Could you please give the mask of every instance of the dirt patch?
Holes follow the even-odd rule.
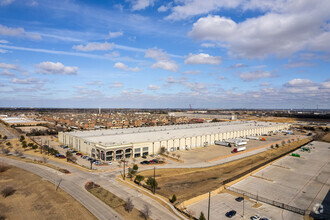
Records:
[[[8,186],[13,187],[16,191],[11,195],[5,198],[0,195],[0,213],[8,219],[75,219],[79,220],[83,216],[84,219],[96,219],[88,210],[68,194],[61,189],[55,190],[54,185],[42,179],[36,175],[15,167],[11,167],[7,171],[0,173],[0,179],[5,181],[0,181],[0,190]]]
[[[178,202],[181,202],[213,190],[222,185],[224,181],[240,174],[271,159],[276,157],[298,147],[309,141],[309,139],[305,139],[293,143],[287,144],[281,147],[273,149],[248,157],[221,165],[205,168],[177,169],[160,169],[156,170],[156,179],[158,183],[158,188],[157,193],[167,198],[171,198],[174,193],[176,195]],[[153,176],[153,170],[150,170],[139,173],[146,177]]]

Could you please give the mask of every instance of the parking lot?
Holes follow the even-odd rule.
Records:
[[[310,153],[299,150],[296,150],[295,153],[300,154],[301,157],[286,156],[280,160],[239,182],[231,186],[235,189],[237,189],[272,200],[293,206],[305,210],[313,210],[313,208],[317,203],[321,204],[329,190],[330,180],[330,165],[329,160],[330,156],[329,143],[323,142],[312,142],[312,149]]]
[[[185,150],[181,151],[176,151],[175,154],[180,155],[180,160],[183,160],[185,163],[190,164],[207,161],[216,158],[232,154],[234,147],[227,147],[219,145],[209,145],[211,146],[192,149],[188,151]],[[297,135],[285,135],[281,133],[278,133],[278,134],[270,136],[260,136],[261,139],[262,137],[266,139],[266,141],[254,140],[249,140],[246,146],[246,151],[250,150],[264,146],[266,146],[270,147],[273,143],[280,142],[283,140],[290,139],[295,139],[303,136]]]
[[[230,219],[242,219],[243,215],[243,201],[239,202],[236,201],[237,195],[230,193],[223,193],[217,194],[211,197],[210,206],[210,219],[229,219],[224,215],[231,210],[235,210],[237,214]],[[256,202],[252,200],[246,199],[244,201],[244,213],[245,219],[250,219],[251,216],[258,215],[262,218],[275,219],[282,219],[281,214],[281,209],[274,207],[270,205],[261,203],[261,206],[255,206]],[[188,206],[187,208],[190,212],[194,213],[194,216],[198,218],[201,212],[203,212],[207,218],[208,208],[208,198]],[[287,219],[294,220],[303,219],[301,215],[296,214],[285,211],[285,215],[290,218],[284,218]]]

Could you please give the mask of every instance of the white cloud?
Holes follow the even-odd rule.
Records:
[[[313,66],[315,65],[314,63],[304,62],[292,62],[284,65],[286,66],[284,67],[288,68],[292,68],[307,67]]]
[[[150,84],[149,86],[148,84],[148,89],[151,90],[158,90],[162,87]]]
[[[247,67],[247,65],[246,64],[239,63],[235,64],[229,67],[232,68],[240,68]]]
[[[187,59],[183,62],[186,64],[208,64],[217,65],[221,64],[221,57],[219,56],[214,57],[204,53],[199,53],[201,54],[189,54]]]
[[[8,77],[12,77],[16,75],[16,74],[11,72],[7,70],[5,70],[1,72],[0,71],[0,75]]]
[[[267,12],[257,17],[247,19],[238,23],[229,18],[212,15],[200,18],[194,24],[192,29],[188,35],[197,40],[204,40],[216,42],[223,47],[227,48],[230,55],[249,58],[262,58],[270,55],[287,56],[298,51],[307,49],[318,51],[330,51],[330,47],[327,43],[330,38],[330,33],[328,29],[324,27],[330,17],[330,5],[327,1],[315,0],[317,1],[301,0],[298,5],[295,0],[278,1],[266,1],[268,4],[262,4],[262,1],[249,1],[252,9],[261,9]],[[259,3],[263,6],[258,6],[255,2]],[[311,18],[306,21],[306,17]]]
[[[212,48],[216,46],[214,43],[202,43],[201,46],[207,48]]]
[[[85,45],[74,45],[72,48],[76,50],[83,51],[103,51],[112,50],[115,46],[115,44],[114,43],[110,43],[106,42],[102,43],[95,42],[91,42],[84,46]]]
[[[165,12],[169,10],[172,6],[172,2],[171,2],[166,5],[162,5],[156,10],[159,12]]]
[[[266,78],[275,77],[275,75],[268,71],[258,70],[254,70],[256,71],[246,72],[242,73],[239,75],[242,80],[245,81],[251,81],[263,78]]]
[[[48,74],[53,74],[70,75],[74,75],[78,73],[78,67],[74,66],[65,66],[61,63],[59,62],[55,63],[53,62],[47,61],[45,62],[41,62],[40,64],[36,64],[35,66],[36,70],[37,73]]]
[[[141,70],[137,67],[132,68],[127,66],[126,64],[119,62],[118,62],[114,64],[114,67],[118,69],[125,70],[123,71],[128,71],[137,72]]]
[[[110,88],[122,88],[123,87],[123,83],[118,81],[113,82],[110,86]]]
[[[8,44],[9,42],[6,40],[0,40],[0,43],[4,44]]]
[[[0,35],[9,36],[22,37],[26,37],[28,38],[40,40],[41,38],[40,34],[39,36],[38,34],[25,32],[26,31],[22,28],[21,27],[15,28],[8,27],[0,24]]]
[[[40,80],[36,78],[27,78],[25,79],[15,78],[11,80],[12,83],[17,84],[35,84],[40,82]]]
[[[302,87],[314,85],[314,82],[309,79],[303,79],[298,78],[294,79],[286,83],[285,84],[286,87]]]
[[[236,7],[240,4],[241,0],[201,0],[181,0],[177,2],[182,3],[182,4],[173,7],[172,10],[171,14],[166,17],[166,19],[173,20],[179,20],[202,14],[206,14],[213,11],[216,11],[222,8],[232,8]]]
[[[186,82],[187,79],[183,77],[179,78],[175,78],[172,76],[168,76],[170,77],[167,77],[165,81],[167,85],[168,84],[171,84],[169,85],[174,84],[180,84]]]
[[[0,6],[6,6],[14,2],[16,0],[1,0],[0,2]]]
[[[269,86],[271,84],[267,82],[263,82],[265,83],[261,83],[260,86]]]
[[[116,38],[122,36],[123,36],[123,32],[121,31],[117,32],[109,32],[109,37],[112,38]]]
[[[154,0],[132,0],[132,9],[133,11],[142,10],[150,6],[153,6],[154,2]]]
[[[87,85],[96,85],[101,86],[104,84],[100,81],[94,81],[92,82],[88,82]]]
[[[20,67],[18,66],[20,65],[14,64],[0,63],[0,68],[3,69],[9,69],[18,71],[22,71]]]
[[[196,75],[201,73],[201,71],[197,70],[192,70],[188,71],[184,71],[183,74],[187,74]]]
[[[119,57],[121,55],[116,51],[114,51],[114,52],[106,54],[104,55],[111,58]]]
[[[148,49],[145,54],[145,57],[151,58],[157,61],[156,63],[152,65],[152,68],[162,68],[162,69],[174,72],[177,72],[179,68],[175,61],[171,59],[167,53],[163,52],[163,50],[156,48],[151,48],[153,49]]]
[[[0,53],[8,53],[9,51],[8,50],[0,49]]]

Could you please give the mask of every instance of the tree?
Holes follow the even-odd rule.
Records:
[[[32,143],[29,143],[28,146],[31,147],[35,144]]]
[[[134,206],[130,197],[129,197],[126,202],[124,206],[125,209],[128,213],[132,211],[134,207]]]
[[[5,187],[1,192],[1,193],[5,198],[13,194],[15,193],[13,192],[17,191],[13,188],[9,186],[7,187]]]
[[[147,185],[149,185],[153,190],[153,192],[156,187],[157,189],[158,184],[156,180],[154,178],[150,177],[148,177],[147,182],[146,181]]]
[[[133,167],[133,171],[134,169],[137,173],[138,169],[138,165],[135,164]]]
[[[20,138],[20,142],[24,141],[25,139],[24,135],[21,135]]]
[[[151,213],[150,207],[146,204],[144,206],[144,210],[143,208],[142,213],[144,217],[146,220],[150,217]]]
[[[279,145],[277,144],[274,146],[277,148],[279,148]]]
[[[172,199],[170,199],[170,202],[173,203],[177,200],[175,193],[172,197]]]
[[[144,176],[140,175],[138,175],[136,176],[134,181],[140,185],[141,181],[145,180],[144,179]]]
[[[66,152],[67,163],[69,161],[70,157],[72,157],[73,154],[71,153],[73,152],[67,151]]]
[[[200,215],[199,220],[206,220],[206,219],[203,212],[201,212]]]
[[[11,143],[9,142],[6,143],[7,146],[11,146]]]
[[[8,138],[6,135],[2,138],[5,140]]]
[[[36,144],[32,146],[32,150],[33,148],[34,150],[38,148],[38,146]]]

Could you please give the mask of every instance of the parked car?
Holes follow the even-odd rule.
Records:
[[[260,220],[260,216],[257,214],[255,215],[250,217],[251,220]]]
[[[101,163],[101,162],[96,160],[96,161],[93,162],[93,164],[98,165],[102,164]]]
[[[111,160],[109,163],[108,161],[108,165],[112,165],[112,164]]]
[[[142,158],[145,159],[148,157],[145,155],[143,155]]]
[[[77,153],[79,151],[73,150],[72,153]]]
[[[155,163],[156,163],[160,162],[156,159],[151,160]]]
[[[264,217],[259,220],[270,220],[268,218]]]
[[[79,153],[76,153],[77,156],[81,156],[83,154]]]
[[[240,202],[244,200],[244,198],[242,197],[237,197],[235,200],[238,202]]]
[[[150,162],[145,160],[145,161],[140,162],[140,164],[150,164]]]
[[[234,210],[232,210],[228,212],[225,214],[226,217],[231,218],[236,215],[236,211]]]

